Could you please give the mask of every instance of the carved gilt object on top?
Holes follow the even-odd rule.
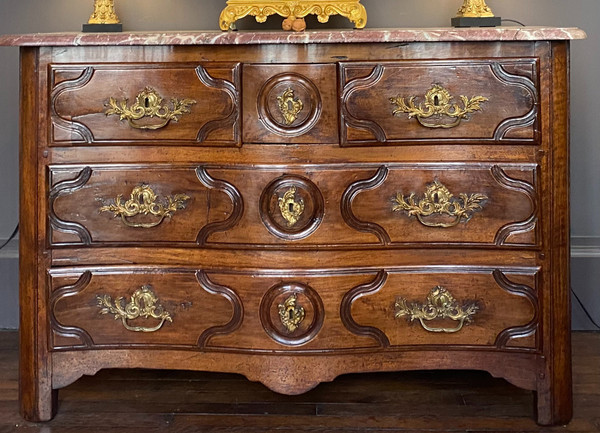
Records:
[[[485,0],[464,0],[462,7],[458,11],[457,16],[462,17],[495,17],[491,10],[486,4]]]
[[[227,5],[220,15],[220,28],[225,31],[235,29],[235,21],[248,16],[254,16],[257,22],[262,23],[266,21],[268,16],[277,14],[287,19],[283,29],[289,29],[293,27],[286,25],[301,20],[309,14],[317,15],[318,21],[322,23],[328,22],[330,16],[338,14],[347,18],[359,29],[365,27],[367,20],[366,10],[359,0],[277,0],[263,1],[241,0],[228,0]],[[303,26],[299,26],[293,30],[303,30]]]
[[[95,0],[94,5],[94,11],[90,17],[88,24],[116,24],[120,23],[119,19],[115,12],[114,7],[114,0]]]

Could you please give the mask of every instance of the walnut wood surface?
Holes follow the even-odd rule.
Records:
[[[598,409],[600,402],[600,375],[597,368],[600,357],[600,333],[573,333],[573,356],[574,418],[567,426],[548,427],[537,426],[531,416],[531,408],[534,399],[531,391],[517,388],[484,372],[468,371],[430,371],[345,375],[302,395],[288,396],[274,393],[258,383],[250,382],[241,375],[183,371],[147,370],[105,370],[92,377],[85,377],[60,391],[59,412],[55,419],[43,426],[22,420],[18,412],[18,333],[0,331],[0,389],[4,390],[0,403],[0,431],[39,431],[42,427],[58,432],[96,431],[142,433],[196,431],[215,433],[273,433],[288,429],[296,432],[345,433],[352,431],[364,433],[429,431],[439,433],[452,431],[530,433],[550,433],[561,432],[596,433],[600,424]]]
[[[23,230],[21,252],[21,406],[25,419],[46,421],[53,417],[57,390],[104,368],[165,368],[240,373],[282,394],[300,394],[345,373],[443,369],[481,369],[537,394],[537,421],[542,424],[565,423],[571,416],[568,280],[568,42],[531,42],[282,45],[274,46],[98,47],[24,48],[22,52],[21,219]],[[421,95],[435,83],[448,88],[454,98],[484,96],[490,100],[455,128],[430,130],[412,119],[393,116],[389,97]],[[454,334],[428,332],[416,321],[393,317],[397,297],[421,303],[435,286],[444,286],[461,302],[475,302],[479,309],[472,322]],[[130,102],[148,85],[165,98],[194,98],[190,111],[157,131],[139,130],[105,111],[110,97]],[[133,333],[111,315],[100,314],[97,296],[128,299],[141,286],[150,286],[173,320],[153,332]],[[398,195],[420,201],[430,184],[442,183],[453,196],[443,212],[426,217],[436,223],[452,221],[458,202],[478,193],[481,206],[450,227],[431,227],[408,212],[392,210]],[[178,194],[190,198],[155,227],[129,227],[127,222],[151,223],[150,211],[124,219],[103,208],[128,199],[134,188],[145,185],[156,192],[158,204]],[[292,294],[305,314],[297,329],[289,330],[278,313]],[[289,88],[303,105],[289,125],[278,111],[278,98]],[[281,203],[289,191],[301,211],[293,224],[286,218]],[[157,320],[138,318],[146,329]],[[440,204],[440,195],[433,195],[429,205]],[[438,327],[453,327],[440,318]]]

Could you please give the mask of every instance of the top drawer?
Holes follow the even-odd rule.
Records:
[[[460,143],[504,143],[539,144],[539,110],[538,67],[537,59],[495,59],[491,60],[462,60],[342,63],[340,67],[341,87],[341,125],[342,145],[352,146],[385,143],[403,144]]]
[[[240,146],[239,120],[240,92],[240,68],[238,63],[180,64],[154,64],[50,65],[50,145],[61,146],[76,144],[156,144],[199,144],[214,146]]]

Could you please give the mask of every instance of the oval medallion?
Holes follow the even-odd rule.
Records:
[[[287,73],[274,76],[266,82],[259,92],[257,101],[259,117],[266,127],[272,132],[280,135],[292,137],[301,135],[313,128],[319,119],[322,109],[322,102],[318,88],[307,78],[299,74],[291,73]]]
[[[262,221],[268,230],[277,237],[288,240],[297,240],[305,238],[312,234],[320,225],[324,215],[324,203],[322,195],[316,185],[308,179],[297,176],[283,176],[271,182],[263,191],[260,200],[260,212]]]
[[[301,283],[292,282],[279,284],[270,288],[261,300],[260,309],[260,318],[262,325],[266,332],[272,339],[281,344],[294,346],[304,344],[313,339],[321,329],[324,319],[324,309],[322,301],[316,291],[309,286]]]

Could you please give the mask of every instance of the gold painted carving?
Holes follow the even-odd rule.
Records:
[[[285,124],[289,126],[297,119],[298,115],[302,110],[304,106],[302,101],[298,98],[294,98],[294,92],[291,88],[287,88],[282,95],[277,97],[279,109],[282,114],[284,118]]]
[[[118,115],[121,120],[127,120],[130,126],[136,129],[151,130],[156,130],[164,127],[168,125],[170,121],[178,122],[180,116],[190,112],[190,106],[197,103],[195,100],[189,99],[178,100],[177,98],[171,98],[171,107],[166,105],[162,105],[163,99],[152,87],[147,87],[137,95],[135,104],[127,108],[128,99],[118,102],[113,96],[109,100],[106,115]],[[160,122],[153,124],[138,123],[138,121],[146,117],[160,119]]]
[[[287,227],[293,227],[298,221],[300,217],[303,213],[305,207],[303,199],[296,200],[296,188],[297,187],[293,186],[285,192],[284,196],[279,198],[279,205],[280,211],[283,217],[287,222]]]
[[[185,202],[191,198],[184,194],[178,194],[166,197],[166,203],[157,203],[157,197],[153,190],[147,185],[142,185],[134,188],[131,193],[130,199],[123,203],[121,193],[117,196],[114,203],[100,208],[100,212],[113,212],[115,217],[120,217],[125,225],[135,228],[150,228],[158,226],[166,218],[171,218],[174,212],[185,208]],[[128,220],[138,215],[152,215],[158,217],[158,220],[150,223],[135,223]]]
[[[293,333],[299,326],[304,319],[305,315],[305,311],[303,307],[296,305],[297,301],[297,295],[293,294],[284,301],[284,304],[279,304],[278,307],[279,315],[282,323],[289,333]]]
[[[257,22],[264,23],[269,15],[277,14],[290,20],[303,18],[311,14],[317,15],[318,21],[322,23],[328,22],[330,16],[338,14],[347,18],[358,28],[364,28],[367,21],[367,15],[366,10],[359,0],[328,0],[324,1],[280,0],[263,1],[241,0],[228,0],[227,5],[220,15],[220,28],[225,31],[234,29],[236,21],[247,16],[254,16]]]
[[[125,301],[123,297],[116,298],[114,304],[110,295],[98,295],[97,299],[101,314],[113,314],[116,321],[120,319],[127,330],[135,332],[143,332],[148,333],[158,331],[166,321],[173,322],[172,317],[163,307],[149,285],[145,285],[134,292],[129,303],[125,304]],[[147,319],[150,318],[160,320],[159,324],[153,327],[132,326],[128,322],[139,318]]]
[[[458,10],[457,17],[495,17],[491,10],[486,4],[485,0],[464,0],[462,7]]]
[[[90,24],[119,24],[120,22],[118,17],[115,12],[114,7],[114,0],[94,0],[94,10],[88,22]]]
[[[472,322],[472,316],[479,310],[479,306],[475,303],[465,303],[461,307],[448,290],[438,285],[430,291],[425,304],[412,303],[409,307],[406,299],[401,297],[397,298],[395,304],[395,318],[407,316],[411,322],[418,319],[425,330],[436,333],[455,333],[462,329],[464,324],[468,324]],[[429,326],[425,323],[436,319],[449,319],[458,322],[457,326],[453,328],[438,328]]]
[[[481,103],[488,101],[488,98],[481,96],[476,96],[470,99],[465,96],[460,96],[463,106],[451,102],[454,98],[446,89],[438,85],[434,85],[425,95],[425,102],[416,107],[415,102],[416,96],[411,96],[406,104],[404,97],[388,98],[397,107],[392,111],[395,117],[407,112],[409,120],[415,116],[421,125],[430,128],[452,128],[458,126],[463,119],[468,119],[470,114],[475,112],[481,110]],[[433,118],[440,120],[445,116],[455,120],[451,123],[443,122],[434,123],[423,120]]]
[[[445,186],[435,179],[433,184],[428,185],[427,189],[422,199],[417,203],[415,199],[415,193],[411,193],[407,200],[401,193],[398,193],[394,200],[394,205],[392,209],[395,212],[407,212],[409,216],[415,216],[421,224],[430,227],[450,228],[455,226],[462,220],[469,221],[474,212],[482,210],[483,202],[489,198],[486,195],[478,193],[468,195],[464,193],[459,194],[460,199],[455,198]],[[451,222],[430,221],[425,218],[434,215],[439,215],[453,217]]]

